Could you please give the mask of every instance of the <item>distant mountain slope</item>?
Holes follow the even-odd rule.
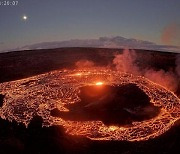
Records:
[[[135,39],[133,38],[127,38],[119,36],[114,36],[116,37],[100,37],[97,39],[74,39],[63,41],[62,41],[42,42],[29,45],[24,45],[26,46],[15,48],[15,49],[0,51],[2,52],[13,51],[22,50],[26,50],[45,49],[63,48],[66,47],[86,47],[105,48],[130,48],[143,49],[160,51],[177,52],[179,52],[180,54],[180,47],[171,45],[160,45],[153,42]]]

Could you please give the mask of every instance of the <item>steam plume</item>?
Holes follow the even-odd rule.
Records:
[[[89,60],[80,60],[75,63],[75,64],[77,68],[90,68],[94,66],[94,62]]]
[[[180,44],[179,39],[180,39],[179,35],[180,37],[180,25],[179,25],[175,23],[171,23],[165,27],[162,32],[161,39],[162,42],[167,45],[173,44],[177,44],[179,46]]]
[[[157,71],[151,68],[152,69],[146,68],[140,68],[137,63],[138,58],[139,58],[134,50],[131,50],[125,49],[122,54],[115,55],[115,57],[113,61],[113,63],[118,71],[131,73],[135,75],[140,75],[144,76],[150,80],[163,86],[174,92],[177,90],[178,86],[178,79],[177,75],[173,72],[171,71],[167,71],[167,72],[163,70],[162,69]],[[179,55],[179,59],[176,60],[178,65],[177,64],[176,70],[180,77],[180,57]]]
[[[116,68],[118,71],[131,73],[136,75],[140,75],[141,73],[138,66],[134,64],[136,63],[135,62],[137,58],[137,56],[134,50],[133,49],[130,53],[129,50],[130,49],[125,49],[123,52],[123,54],[120,54],[116,55],[113,61],[113,64],[117,65],[116,66]]]

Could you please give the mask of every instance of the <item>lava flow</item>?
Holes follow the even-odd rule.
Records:
[[[6,119],[10,121],[15,120],[19,123],[24,123],[27,127],[33,117],[37,115],[43,117],[43,126],[59,125],[64,127],[67,133],[71,135],[81,135],[94,140],[121,140],[134,141],[147,140],[150,138],[154,138],[162,134],[171,128],[176,121],[180,118],[180,100],[174,93],[159,85],[152,82],[146,78],[125,73],[121,73],[109,70],[96,70],[55,71],[40,75],[20,80],[3,83],[0,84],[0,94],[2,95],[3,101],[2,107],[0,107],[0,114],[1,118]],[[104,85],[112,86],[112,87],[132,84],[137,86],[140,89],[148,96],[150,104],[161,109],[159,113],[154,117],[140,121],[134,121],[129,125],[108,125],[100,120],[83,120],[85,121],[68,120],[60,116],[54,116],[50,113],[56,109],[60,112],[67,113],[71,112],[68,107],[81,101],[79,95],[81,92],[80,88],[87,86],[98,86],[94,94],[102,90]],[[108,96],[106,95],[99,98],[102,103]],[[96,100],[94,102],[85,106],[87,108],[92,105],[96,104]],[[133,112],[130,109],[124,108],[125,112]]]

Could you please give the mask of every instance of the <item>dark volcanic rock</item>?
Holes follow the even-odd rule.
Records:
[[[0,107],[4,106],[3,105],[3,100],[5,96],[1,94],[0,95]]]
[[[74,136],[70,136],[64,133],[64,129],[58,126],[44,127],[40,127],[26,128],[22,125],[15,122],[9,122],[5,120],[0,119],[0,153],[3,154],[33,154],[31,153],[38,154],[47,154],[54,153],[52,154],[67,153],[149,153],[147,154],[155,153],[178,154],[179,150],[180,140],[180,130],[179,125],[176,125],[164,134],[154,139],[151,139],[147,141],[136,142],[118,141],[92,141],[88,139],[81,137]],[[41,118],[36,118],[39,119]]]
[[[149,102],[150,100],[148,96],[140,89],[134,84],[129,84],[121,86],[110,86],[106,85],[100,86],[89,86],[81,87],[79,96],[82,101],[69,105],[65,106],[71,111],[67,112],[61,112],[56,109],[52,110],[51,113],[52,116],[57,116],[67,120],[79,121],[100,120],[106,124],[109,125],[113,124],[118,125],[125,125],[130,124],[134,121],[140,121],[152,118],[152,117],[157,116],[159,112],[159,108],[154,106]]]
[[[112,62],[115,54],[121,54],[124,49],[118,49],[96,48],[60,48],[58,49],[42,49],[38,50],[20,51],[16,51],[5,53],[0,53],[0,70],[1,74],[0,78],[0,82],[3,82],[13,80],[20,79],[47,72],[58,69],[71,68],[71,69],[75,67],[75,63],[80,60],[89,60],[95,63],[96,66],[112,66]],[[138,63],[140,67],[145,68],[162,69],[167,71],[171,68],[175,68],[176,53],[159,52],[157,51],[141,50],[137,49],[139,50],[135,50],[138,56]]]

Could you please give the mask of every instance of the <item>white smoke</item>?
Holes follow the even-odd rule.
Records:
[[[141,69],[137,64],[138,57],[139,58],[134,50],[125,49],[122,54],[119,54],[115,55],[115,57],[113,61],[113,63],[118,71],[131,73],[135,75],[141,75],[147,78],[152,81],[161,85],[174,92],[176,92],[176,91],[178,87],[178,74],[180,77],[180,55],[178,59],[177,57],[176,63],[177,67],[176,68],[177,75],[171,71],[167,71],[163,70],[162,69],[157,71],[151,68],[152,69],[146,68]]]
[[[76,67],[81,69],[84,68],[82,69],[86,68],[90,68],[94,67],[94,62],[89,60],[83,59],[85,60],[80,60],[75,63]]]
[[[174,73],[170,71],[171,72],[165,72],[165,71],[161,69],[161,70],[156,71],[152,69],[148,69],[150,70],[146,70],[144,76],[150,80],[161,85],[174,92],[177,90],[178,86],[178,81],[177,77]]]
[[[138,66],[136,65],[134,65],[136,60],[137,56],[134,50],[133,49],[130,53],[129,50],[130,49],[125,49],[123,52],[123,54],[120,54],[116,55],[113,61],[113,64],[117,65],[116,66],[116,68],[118,71],[131,73],[136,75],[140,75],[141,74]]]

